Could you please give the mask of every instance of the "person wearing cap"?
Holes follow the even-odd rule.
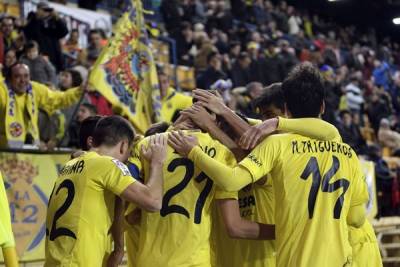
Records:
[[[31,12],[28,16],[28,21],[23,30],[25,35],[28,40],[33,40],[39,43],[40,53],[48,55],[50,60],[56,68],[59,71],[64,69],[64,62],[60,43],[60,39],[64,38],[68,33],[68,29],[64,20],[61,19],[50,5],[46,2],[40,2],[37,6],[37,12]]]

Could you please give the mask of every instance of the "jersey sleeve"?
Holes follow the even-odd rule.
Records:
[[[357,158],[358,157],[354,157],[352,165],[354,168],[352,180],[352,193],[351,197],[350,204],[351,207],[355,206],[360,205],[367,202],[369,198],[368,189],[368,187],[366,182],[365,175],[362,170],[361,165],[361,164]]]
[[[108,163],[109,167],[108,166],[109,171],[106,175],[102,176],[104,177],[102,182],[105,188],[111,191],[115,194],[119,196],[128,186],[132,184],[136,181],[130,174],[130,172],[127,166],[118,160],[116,159],[108,159],[111,161]]]
[[[321,140],[341,142],[342,139],[338,130],[335,126],[331,124],[320,119],[312,118],[290,119],[279,117],[279,121],[277,130],[285,132],[290,132],[298,134],[315,139]],[[318,128],[318,131],[314,130]]]
[[[279,157],[279,146],[276,144],[280,141],[274,136],[270,136],[257,146],[249,153],[247,157],[242,160],[239,164],[250,172],[252,177],[252,181],[254,182],[260,179],[270,172],[276,163]]]
[[[217,187],[215,195],[215,199],[219,200],[228,199],[233,199],[238,200],[238,192],[232,192],[224,191],[218,188]]]

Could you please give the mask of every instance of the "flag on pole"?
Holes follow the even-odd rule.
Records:
[[[142,4],[140,0],[133,0],[131,10],[123,14],[117,23],[114,30],[114,35],[110,40],[108,44],[103,50],[90,73],[89,80],[89,85],[105,97],[122,116],[126,116],[132,123],[138,132],[143,133],[147,130],[152,123],[160,121],[161,109],[159,86],[155,62],[152,54],[144,20]]]

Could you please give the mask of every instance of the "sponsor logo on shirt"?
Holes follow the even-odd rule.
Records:
[[[120,169],[124,176],[128,176],[130,175],[130,171],[129,170],[125,164],[116,159],[112,159],[112,162]]]
[[[248,158],[259,167],[263,166],[262,165],[261,161],[254,155],[250,154],[246,157]]]

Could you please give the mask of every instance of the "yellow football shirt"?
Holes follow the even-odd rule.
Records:
[[[168,88],[166,97],[165,98],[161,100],[161,114],[163,118],[164,121],[168,122],[172,122],[172,119],[175,114],[178,110],[182,110],[187,108],[191,106],[192,104],[192,97],[188,96],[176,91],[176,90],[172,88]]]
[[[46,221],[46,242],[45,249],[46,257],[45,266],[66,266],[102,266],[107,258],[107,254],[111,249],[109,230],[112,223],[114,211],[115,195],[119,195],[131,184],[135,181],[130,175],[126,165],[111,157],[99,155],[95,152],[89,152],[66,163],[56,181],[49,203]]]
[[[163,172],[164,186],[163,206],[159,213],[149,213],[142,210],[140,238],[138,256],[136,266],[168,267],[211,266],[210,253],[211,205],[216,189],[211,179],[198,169],[190,159],[183,158],[169,146]],[[196,131],[191,131],[187,133],[196,136],[203,151],[216,160],[231,165],[235,160],[233,154],[225,147],[207,134]],[[149,167],[147,162],[137,158],[131,158],[132,163],[137,164],[144,175],[144,181],[147,178]],[[142,141],[143,145],[148,142],[148,137]]]
[[[1,172],[0,173],[0,218],[2,218],[0,221],[0,248],[4,248],[15,247],[15,243],[13,234],[12,230],[10,214],[9,205],[4,185],[4,183]]]
[[[301,266],[343,266],[352,262],[352,253],[348,238],[348,228],[346,218],[350,207],[364,204],[368,199],[367,187],[356,154],[348,145],[332,141],[320,141],[294,134],[273,135],[266,139],[251,152],[239,165],[247,169],[255,182],[269,172],[273,178],[275,197],[276,242],[277,250],[277,266]]]
[[[212,236],[214,244],[215,254],[215,267],[273,267],[277,264],[275,256],[276,252],[274,240],[257,240],[233,239],[228,236],[222,219],[219,213],[215,212],[216,217],[214,221]],[[261,185],[259,181],[244,188],[237,193],[223,192],[218,192],[215,199],[236,199],[239,203],[241,217],[251,221],[267,224],[275,224],[274,213],[275,203],[271,177],[269,177]]]

